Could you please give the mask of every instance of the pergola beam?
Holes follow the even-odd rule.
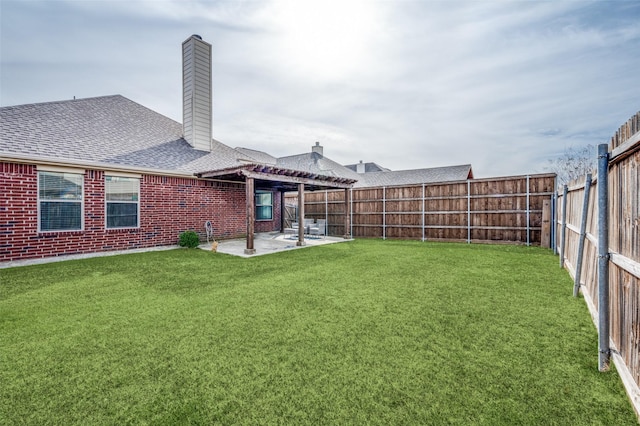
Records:
[[[302,184],[319,187],[342,188],[352,188],[352,182],[346,183],[330,178],[327,180],[321,178],[321,176],[316,176],[316,178],[298,176],[278,175],[248,170],[242,170],[242,174],[248,178],[252,178],[260,180],[268,181],[283,182],[293,184]]]

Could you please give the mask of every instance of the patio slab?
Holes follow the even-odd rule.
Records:
[[[255,254],[245,254],[246,242],[246,238],[240,239],[224,240],[218,241],[218,245],[217,252],[236,256],[247,257],[252,257],[274,253],[289,250],[299,249],[307,247],[344,242],[353,240],[329,236],[318,238],[304,238],[305,246],[297,246],[297,237],[274,232],[271,233],[257,233],[254,237],[254,242]],[[205,250],[211,250],[212,243],[202,243],[199,248]]]

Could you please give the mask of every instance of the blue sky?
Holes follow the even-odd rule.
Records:
[[[640,109],[640,1],[378,1],[374,0],[268,1],[0,0],[0,102],[2,106],[119,94],[181,122],[181,42],[195,33],[213,45],[214,137],[230,146],[256,148],[280,157],[309,151],[317,140],[324,146],[325,156],[344,164],[370,160],[394,170],[472,163],[476,178],[544,172],[548,160],[569,148],[606,142],[619,126]]]

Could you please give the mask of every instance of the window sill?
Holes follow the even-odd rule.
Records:
[[[76,229],[74,230],[38,230],[38,234],[43,235],[64,234],[81,234],[85,232],[85,230],[83,229]]]

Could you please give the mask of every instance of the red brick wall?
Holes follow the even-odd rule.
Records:
[[[204,241],[206,237],[204,223],[208,220],[212,221],[215,239],[220,239],[246,236],[246,206],[244,185],[174,177],[143,175],[140,187],[140,228],[109,230],[105,229],[104,171],[86,169],[84,179],[84,231],[38,232],[37,215],[37,171],[34,165],[0,163],[0,261],[148,247],[177,244],[179,234],[186,230],[196,230]],[[256,229],[262,232],[278,229],[280,209],[274,205],[274,221],[260,222]],[[279,196],[276,192],[273,199],[279,203]]]

